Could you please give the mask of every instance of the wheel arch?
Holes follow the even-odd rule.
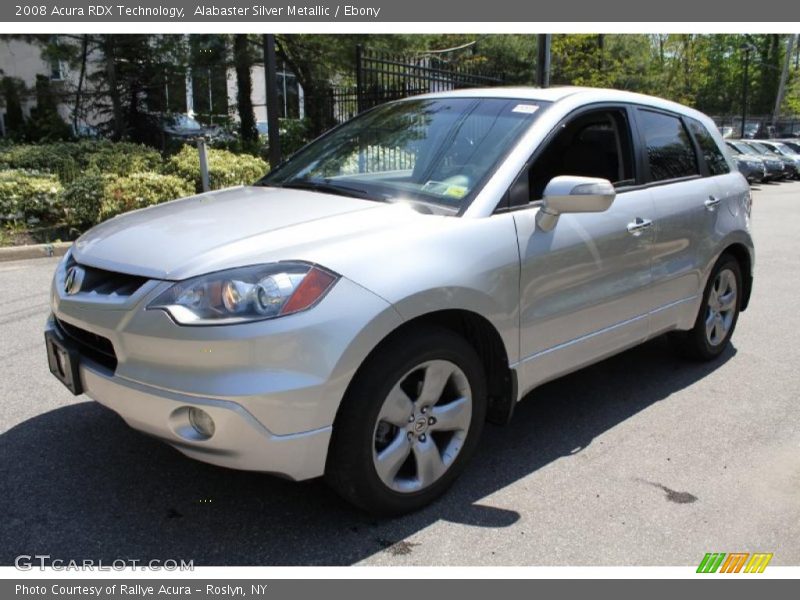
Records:
[[[740,310],[743,311],[748,307],[753,285],[753,274],[752,270],[753,264],[753,259],[750,251],[744,244],[736,242],[727,246],[720,255],[728,254],[734,257],[739,264],[741,272],[743,286]]]
[[[506,424],[511,418],[516,401],[517,388],[516,373],[510,368],[508,354],[502,338],[496,327],[485,317],[475,311],[460,309],[443,309],[425,313],[405,321],[387,334],[367,355],[356,370],[347,387],[345,398],[362,371],[387,345],[394,343],[413,330],[429,328],[443,328],[459,335],[474,349],[480,359],[485,371],[488,396],[487,421],[498,424]]]

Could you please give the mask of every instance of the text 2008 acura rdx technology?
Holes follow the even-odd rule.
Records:
[[[59,265],[52,284],[52,315],[45,330],[50,370],[76,394],[85,393],[120,414],[130,426],[168,442],[188,456],[217,465],[273,473],[300,480],[324,475],[346,499],[373,512],[400,513],[429,503],[452,483],[476,449],[484,421],[507,422],[517,401],[540,384],[669,331],[684,351],[699,359],[714,359],[725,349],[751,293],[754,252],[749,227],[751,203],[748,185],[727,154],[711,120],[696,111],[657,98],[609,90],[504,88],[459,91],[415,97],[377,107],[324,135],[254,185],[208,193],[127,214],[99,225],[81,237]]]

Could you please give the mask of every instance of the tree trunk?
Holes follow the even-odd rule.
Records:
[[[89,36],[85,34],[81,36],[81,62],[80,71],[75,94],[75,100],[72,117],[73,134],[78,135],[78,123],[80,118],[82,99],[83,86],[85,78],[87,65]]]
[[[242,140],[251,142],[258,139],[258,133],[255,126],[255,119],[252,102],[252,87],[251,68],[253,62],[249,47],[248,35],[244,34],[236,34],[234,38],[234,45],[233,49],[235,70],[237,81],[237,108],[240,119],[240,133]]]
[[[125,130],[123,121],[121,96],[118,86],[116,64],[116,41],[114,35],[105,35],[103,38],[103,52],[105,59],[105,66],[108,89],[108,93],[112,107],[112,139],[117,142],[122,138]]]
[[[327,79],[315,76],[312,65],[308,65],[300,61],[295,61],[293,57],[302,52],[294,52],[292,46],[294,42],[290,36],[276,36],[277,53],[295,75],[304,92],[305,104],[305,114],[308,120],[308,133],[313,138],[323,133],[335,124],[332,115],[332,108],[330,96],[331,87]]]

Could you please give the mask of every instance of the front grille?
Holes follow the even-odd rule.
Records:
[[[70,267],[78,265],[84,270],[85,274],[80,287],[80,292],[94,294],[110,296],[129,296],[136,292],[142,285],[148,281],[147,278],[109,271],[79,264],[72,259],[66,266],[67,271]]]
[[[112,343],[109,339],[73,325],[56,318],[55,323],[61,334],[68,339],[75,342],[81,355],[88,358],[113,372],[117,366],[117,360],[114,348]]]

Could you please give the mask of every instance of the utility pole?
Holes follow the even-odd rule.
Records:
[[[786,54],[780,80],[774,109],[772,117],[772,123],[773,127],[776,127],[784,97],[787,80],[792,59],[792,54],[795,43],[797,43],[797,34],[791,34],[787,42]]]
[[[549,87],[550,83],[551,47],[551,34],[539,34],[537,37],[537,69],[536,73],[537,77],[537,85],[542,88]]]
[[[274,34],[263,34],[263,48],[265,71],[266,98],[269,160],[271,168],[277,167],[281,160],[281,152],[279,135],[278,108],[277,71]]]

